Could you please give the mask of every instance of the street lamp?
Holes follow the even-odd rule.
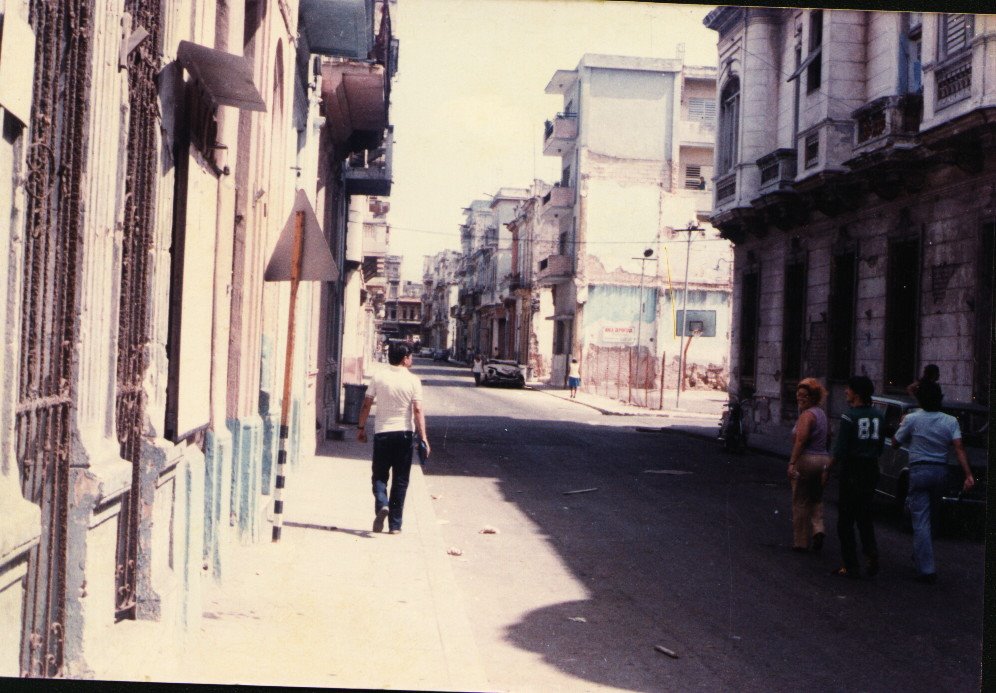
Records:
[[[639,295],[639,312],[637,318],[637,336],[636,355],[637,363],[636,372],[638,381],[640,354],[641,338],[642,318],[644,310],[643,293],[644,272],[645,262],[651,258],[654,251],[648,248],[644,250],[643,257],[631,259],[641,260],[641,267]],[[632,380],[631,378],[629,390],[629,402],[632,403]]]
[[[688,324],[687,311],[688,277],[690,258],[690,248],[692,232],[704,232],[704,229],[697,226],[694,221],[689,221],[685,229],[676,229],[687,233],[686,242],[686,258],[683,296],[682,319],[679,352],[679,369],[675,408],[678,409],[680,404],[680,394],[684,384],[684,342]]]

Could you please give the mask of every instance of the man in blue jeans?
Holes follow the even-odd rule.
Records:
[[[422,400],[423,394],[421,382],[410,370],[412,363],[411,347],[404,343],[391,343],[388,352],[389,366],[376,372],[368,389],[358,418],[357,437],[358,442],[367,442],[366,423],[373,403],[377,399],[378,411],[376,416],[372,467],[372,482],[375,507],[374,532],[382,532],[387,518],[391,535],[401,533],[403,510],[412,462],[412,443],[416,434],[424,444],[426,456],[429,450]],[[391,482],[389,496],[387,490],[389,478]]]
[[[903,419],[894,437],[893,445],[901,444],[908,445],[909,459],[909,480],[907,502],[913,525],[913,551],[918,581],[933,585],[937,579],[932,546],[931,517],[931,505],[938,500],[946,478],[948,449],[953,446],[960,466],[965,476],[963,491],[968,492],[975,483],[962,442],[960,428],[956,418],[940,411],[943,395],[940,386],[933,382],[925,381],[916,389],[916,398],[922,410],[908,413]]]

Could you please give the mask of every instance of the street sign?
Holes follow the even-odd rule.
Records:
[[[298,212],[303,212],[303,223],[299,281],[336,281],[339,275],[335,262],[313,208],[304,190],[297,190],[294,206],[275,247],[264,274],[264,281],[292,281],[293,252],[295,237],[295,219]]]
[[[298,190],[293,208],[268,264],[264,277],[266,281],[291,281],[283,394],[281,409],[280,430],[274,493],[274,522],[272,530],[272,541],[277,543],[281,539],[287,448],[292,370],[295,336],[295,316],[298,285],[300,281],[335,281],[339,275],[314,211],[304,191]]]

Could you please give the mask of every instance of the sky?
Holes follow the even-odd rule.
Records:
[[[542,155],[544,122],[563,109],[563,98],[543,91],[557,69],[575,70],[584,52],[660,58],[676,58],[678,44],[684,44],[685,64],[715,66],[717,33],[703,27],[702,20],[716,5],[678,5],[597,0],[400,0],[393,28],[400,42],[399,70],[392,88],[390,120],[395,128],[392,192],[390,198],[391,254],[403,256],[402,278],[421,281],[423,257],[447,248],[459,249],[459,226],[464,220],[463,210],[473,199],[486,199],[501,187],[528,187],[535,177],[551,183],[560,179],[560,159]]]

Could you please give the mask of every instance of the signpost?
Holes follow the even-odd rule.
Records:
[[[286,462],[295,332],[295,315],[299,281],[336,281],[339,273],[312,206],[303,190],[298,189],[293,210],[284,227],[264,274],[264,281],[290,281],[290,299],[278,452],[274,494],[274,523],[272,531],[272,542],[278,542],[281,538]]]

